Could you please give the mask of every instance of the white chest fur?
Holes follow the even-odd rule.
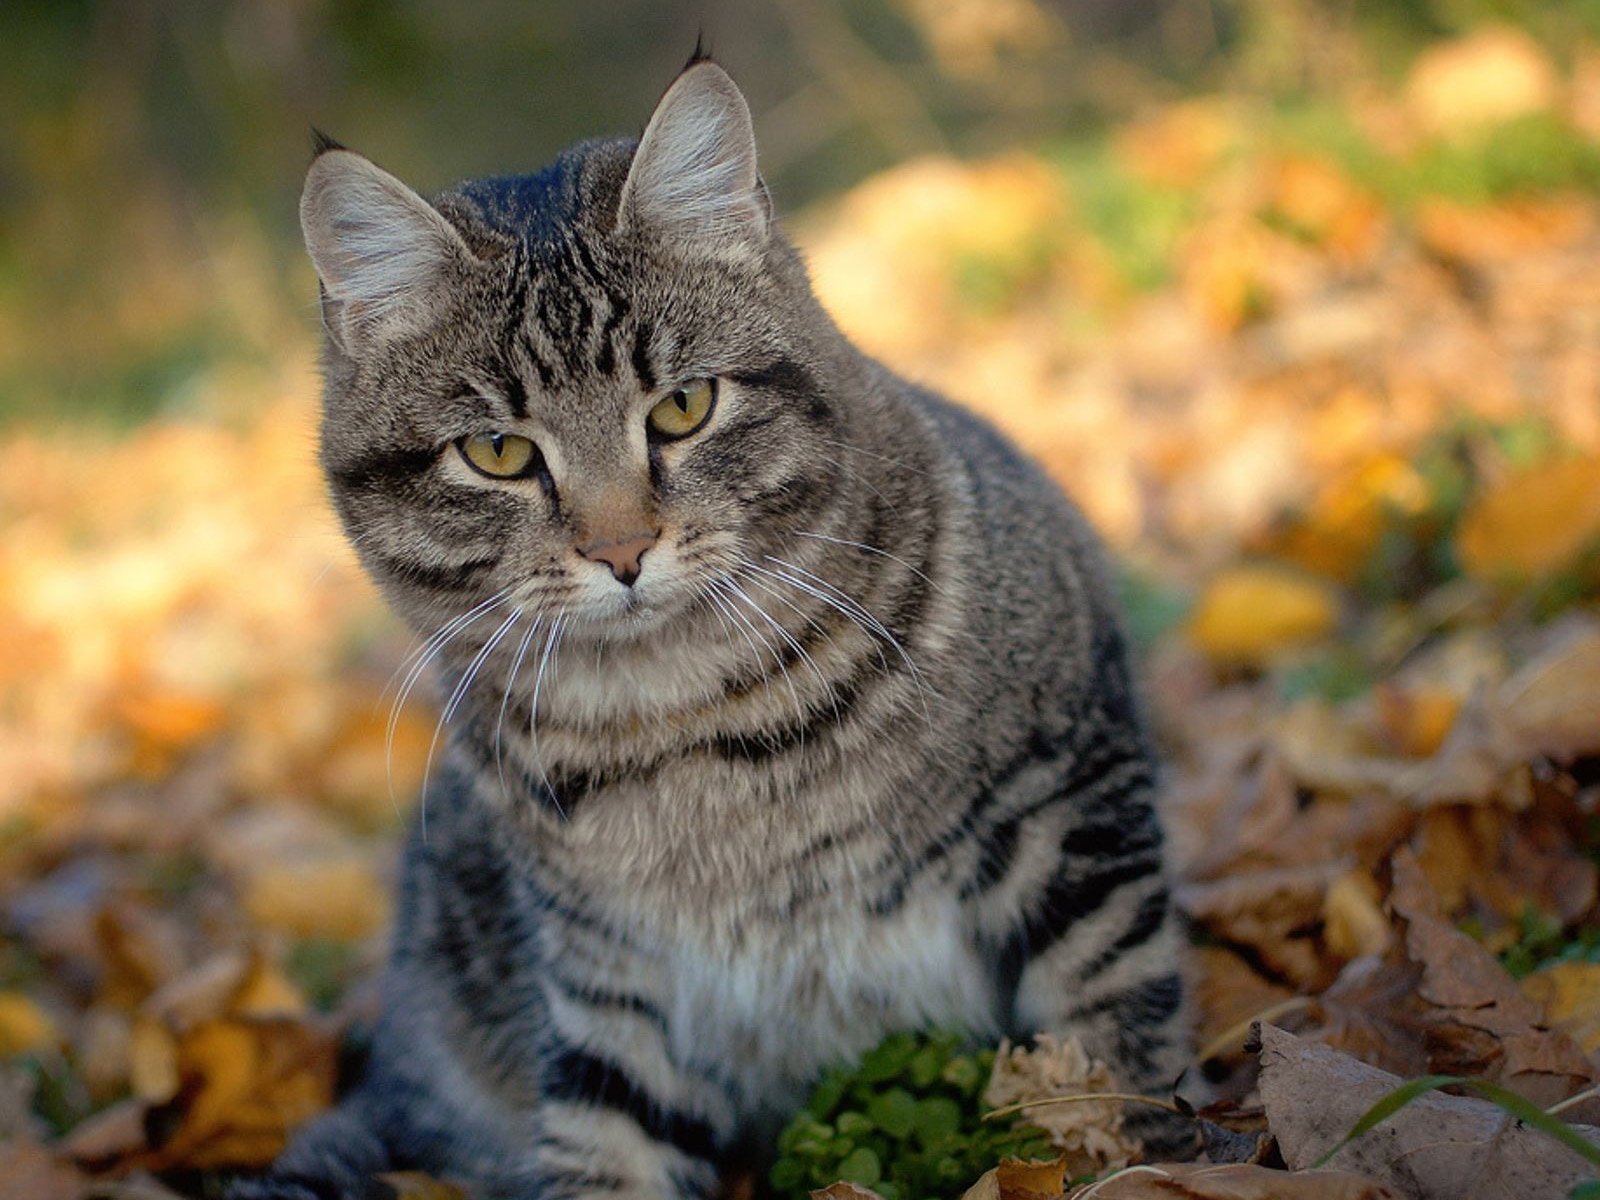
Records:
[[[993,985],[966,932],[953,897],[906,908],[888,920],[841,911],[752,942],[733,954],[705,946],[687,950],[672,964],[668,1018],[673,1056],[679,1063],[703,1065],[727,1076],[749,1112],[785,1112],[803,1100],[805,1083],[830,1062],[861,1055],[891,1030],[943,1027],[983,1034],[995,1033]]]

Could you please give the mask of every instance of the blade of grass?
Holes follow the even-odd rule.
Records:
[[[1442,1075],[1432,1075],[1405,1082],[1373,1105],[1355,1124],[1347,1135],[1312,1164],[1313,1169],[1322,1167],[1350,1142],[1374,1128],[1426,1093],[1448,1086],[1458,1086],[1474,1092],[1525,1124],[1540,1131],[1600,1167],[1600,1146],[1586,1139],[1570,1126],[1550,1115],[1522,1096],[1488,1080]]]

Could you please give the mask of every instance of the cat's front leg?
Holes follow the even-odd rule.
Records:
[[[728,1109],[709,1082],[676,1069],[666,1059],[660,1037],[647,1037],[631,1045],[598,1045],[593,1049],[567,1044],[551,1045],[542,1071],[537,1140],[531,1160],[538,1192],[514,1192],[505,1184],[489,1191],[495,1200],[537,1195],[542,1199],[592,1196],[598,1200],[688,1200],[713,1194],[719,1182],[720,1148],[725,1143]],[[725,1118],[715,1123],[702,1111],[706,1101]]]
[[[1057,874],[1026,902],[1007,951],[1022,965],[1013,1002],[1013,1027],[1019,1031],[1079,1037],[1088,1051],[1110,1065],[1120,1088],[1158,1099],[1169,1099],[1175,1081],[1189,1062],[1190,1048],[1182,964],[1185,944],[1161,860],[1161,844],[1155,812],[1147,803],[1131,803],[1117,815],[1118,832],[1106,843],[1105,826],[1086,824],[1066,833]],[[1124,1128],[1144,1141],[1148,1160],[1192,1157],[1195,1149],[1192,1121],[1149,1105],[1129,1104]],[[1093,848],[1093,854],[1073,854],[1077,843]]]

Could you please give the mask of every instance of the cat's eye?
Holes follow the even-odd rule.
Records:
[[[460,453],[469,465],[484,475],[504,479],[526,477],[537,467],[537,449],[530,439],[512,434],[495,432],[471,435],[460,440],[457,444]]]
[[[690,435],[706,423],[715,405],[716,395],[715,381],[711,379],[698,379],[677,388],[652,407],[647,418],[650,431],[662,439],[672,440]]]

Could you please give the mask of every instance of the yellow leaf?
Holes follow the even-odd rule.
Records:
[[[1486,29],[1432,46],[1419,55],[1405,86],[1405,99],[1417,123],[1428,133],[1454,135],[1551,108],[1558,99],[1559,79],[1554,67],[1534,40],[1518,29],[1503,27]]]
[[[1068,1158],[1064,1155],[1053,1160],[1045,1161],[1029,1161],[1012,1158],[1003,1159],[996,1169],[1000,1195],[1003,1200],[1013,1196],[1060,1196],[1064,1189]]]
[[[130,1084],[135,1095],[150,1103],[163,1103],[175,1096],[180,1086],[177,1043],[173,1034],[165,1024],[150,1016],[142,1014],[134,1019],[128,1047]]]
[[[1464,516],[1456,539],[1462,566],[1472,577],[1485,582],[1521,581],[1546,576],[1570,565],[1582,550],[1600,539],[1600,457],[1553,462],[1515,475],[1481,494]]]
[[[1258,543],[1265,552],[1317,574],[1349,582],[1367,565],[1394,512],[1416,512],[1428,502],[1427,486],[1411,465],[1395,454],[1375,455],[1351,470],[1339,470],[1318,492],[1307,508],[1292,523],[1273,532]],[[1342,440],[1332,427],[1342,418],[1348,421],[1358,405],[1354,403],[1339,406],[1317,424],[1317,443],[1324,446]],[[1358,431],[1358,436],[1371,436],[1370,432]]]
[[[360,939],[377,931],[388,921],[388,892],[367,858],[354,852],[264,864],[248,881],[243,899],[247,912],[255,923],[299,937],[325,937],[346,940]]]
[[[1280,651],[1310,642],[1331,633],[1338,618],[1338,605],[1332,588],[1292,570],[1268,565],[1247,565],[1229,569],[1214,577],[1203,593],[1187,626],[1190,639],[1214,661],[1244,665],[1262,665]]]
[[[1346,959],[1381,955],[1389,948],[1393,928],[1378,905],[1378,889],[1367,872],[1356,870],[1341,876],[1331,883],[1323,901],[1324,940],[1332,952]]]
[[[387,1185],[394,1191],[396,1200],[469,1200],[466,1192],[461,1188],[421,1172],[405,1171],[384,1173],[377,1176],[378,1180]]]
[[[60,1043],[59,1034],[53,1021],[33,1000],[21,992],[0,990],[0,1057],[4,1057],[48,1049]]]
[[[1426,758],[1436,753],[1443,744],[1461,710],[1463,702],[1460,695],[1443,687],[1425,685],[1412,687],[1384,683],[1375,690],[1378,719],[1384,735],[1399,753],[1411,758]]]
[[[1586,1053],[1592,1055],[1600,1050],[1600,964],[1577,962],[1560,962],[1545,967],[1523,979],[1520,984],[1524,994],[1543,1006],[1545,1020],[1578,1041]]]
[[[250,969],[230,1003],[230,1013],[243,1016],[293,1015],[305,1013],[308,1005],[303,993],[277,966],[263,955],[258,953],[253,956]]]
[[[264,1166],[283,1149],[289,1130],[328,1106],[332,1099],[337,1050],[332,1032],[318,1024],[283,1018],[230,1018],[207,1022],[183,1034],[176,1043],[180,1087],[171,1101],[160,1110],[154,1127],[169,1131],[148,1161],[152,1169]]]

